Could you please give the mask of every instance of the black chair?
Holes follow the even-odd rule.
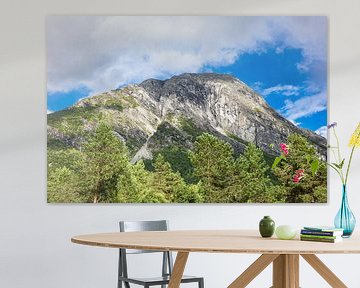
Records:
[[[119,249],[118,281],[118,288],[122,288],[122,284],[124,283],[125,288],[130,288],[130,283],[143,286],[144,288],[148,288],[151,286],[161,286],[162,288],[166,288],[166,286],[169,282],[173,266],[173,261],[171,252],[167,251],[166,252],[145,250],[125,249]],[[144,278],[134,278],[128,276],[127,265],[127,254],[140,254],[142,253],[163,253],[162,274],[160,277]],[[164,219],[159,221],[120,221],[120,232],[149,231],[168,231],[168,222]],[[198,288],[204,288],[204,280],[202,277],[186,276],[184,275],[180,283],[198,283]]]

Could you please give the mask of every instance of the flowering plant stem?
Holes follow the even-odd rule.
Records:
[[[360,138],[360,123],[351,138],[349,146],[352,147],[348,163],[347,164],[346,173],[344,178],[344,175],[343,168],[345,160],[341,156],[340,150],[339,139],[337,135],[335,127],[336,127],[336,123],[335,123],[328,125],[328,128],[333,130],[336,141],[336,147],[329,146],[333,153],[336,163],[327,163],[330,167],[334,169],[339,175],[343,186],[347,185],[350,168],[352,161],[355,148],[360,146],[358,142],[359,142]],[[335,147],[337,151],[337,156],[334,150]]]
[[[334,167],[331,168],[335,168],[335,169],[338,173],[339,174],[343,185],[346,185],[346,181],[345,183],[342,167],[343,163],[342,161],[340,149],[339,139],[336,132],[335,126],[333,126],[333,129],[332,129],[334,133],[337,145],[337,150],[338,158],[337,160],[334,152],[335,159],[340,167],[338,170]],[[331,164],[329,165],[331,166]],[[349,169],[349,166],[348,167]]]
[[[345,180],[344,184],[346,185],[347,183],[349,172],[350,167],[352,160],[354,152],[356,146],[354,145],[352,148],[350,156],[349,161],[347,168]]]

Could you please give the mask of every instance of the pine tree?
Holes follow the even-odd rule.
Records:
[[[48,176],[47,196],[49,203],[82,203],[87,201],[87,195],[81,194],[81,187],[79,187],[80,178],[75,172],[70,169],[65,167],[58,168],[52,169]]]
[[[48,182],[47,180],[48,188],[48,202],[51,203],[57,202],[58,203],[70,203],[74,202],[79,203],[88,201],[87,189],[86,184],[83,180],[82,175],[83,167],[85,166],[83,154],[78,150],[74,148],[67,149],[49,150],[48,152]]]
[[[200,185],[203,192],[206,202],[228,202],[228,195],[225,193],[227,188],[230,184],[234,166],[233,150],[230,144],[224,142],[212,135],[205,133],[198,137],[195,143],[194,151],[190,153],[190,157],[194,170],[194,174],[200,181]]]
[[[129,163],[127,150],[124,144],[107,125],[101,122],[86,144],[83,151],[86,159],[86,165],[84,173],[89,184],[92,202],[96,203],[101,202],[112,202],[116,201],[118,179],[120,175],[125,173]]]
[[[179,203],[203,203],[204,201],[203,195],[201,192],[199,184],[188,184],[184,183],[183,185],[179,185],[175,191],[175,197],[174,202]]]
[[[169,202],[173,202],[176,193],[176,189],[179,189],[180,186],[184,186],[185,184],[179,173],[172,170],[170,163],[167,162],[162,154],[159,154],[156,158],[154,164],[154,171],[152,181],[152,185],[151,186],[155,191],[163,193],[165,197]]]
[[[145,169],[144,161],[139,161],[133,165],[129,164],[129,169],[119,177],[118,181],[117,190],[117,202],[124,203],[140,203],[153,202],[157,203],[166,201],[163,195],[156,194],[156,197],[149,197],[152,191],[150,185],[151,177],[151,173]]]
[[[269,175],[270,168],[265,160],[263,151],[251,143],[247,147],[243,155],[240,155],[235,164],[235,172],[233,180],[232,193],[233,198],[232,201],[237,202],[267,203],[279,201],[278,196],[273,194],[273,189],[270,189],[273,185]]]

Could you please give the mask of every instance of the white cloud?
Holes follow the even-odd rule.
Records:
[[[298,70],[304,72],[308,72],[310,69],[309,64],[311,63],[308,61],[306,62],[302,62],[296,63],[296,66]]]
[[[47,109],[47,114],[50,114],[54,112],[54,111]]]
[[[165,77],[185,72],[199,72],[207,66],[225,66],[233,63],[244,53],[248,52],[261,53],[270,43],[275,45],[282,40],[281,49],[288,47],[301,49],[306,59],[305,64],[310,63],[314,60],[325,61],[326,57],[327,27],[325,17],[219,17],[179,16],[175,17],[159,16],[48,16],[47,21],[47,54],[48,92],[67,91],[86,85],[93,93],[116,88],[120,85],[132,82],[138,82],[151,77]]]
[[[296,126],[299,126],[303,123],[299,122],[298,122],[294,120],[289,119],[291,120],[288,120]]]
[[[264,85],[261,81],[257,81],[255,82],[251,85],[252,89],[253,89],[260,92],[263,90],[263,85]]]
[[[328,34],[327,17],[313,17],[301,16],[299,17],[279,17],[274,28],[278,30],[278,34],[282,36],[285,43],[286,43],[286,47],[296,48],[300,48],[305,58],[303,62],[297,64],[298,69],[301,71],[308,71],[312,63],[319,60],[325,62],[327,58],[327,40]]]
[[[299,93],[301,89],[301,87],[292,85],[280,85],[280,84],[275,86],[267,88],[263,90],[262,91],[262,95],[266,96],[271,94],[274,93],[280,93],[285,96],[288,96],[299,95]]]
[[[314,94],[318,93],[325,89],[326,89],[326,83],[325,83],[321,81],[315,81],[317,82],[311,81],[304,81],[304,91],[305,93]]]
[[[319,112],[323,111],[327,109],[327,99],[326,92],[324,91],[314,95],[301,98],[295,101],[285,100],[285,106],[281,110],[281,112],[288,120],[297,122],[296,120],[303,117],[307,117]]]
[[[323,126],[319,127],[316,131],[315,129],[315,133],[326,138],[327,138],[328,129],[327,126]]]
[[[284,52],[285,48],[284,46],[278,46],[277,48],[276,46],[275,53],[278,54],[282,54]]]

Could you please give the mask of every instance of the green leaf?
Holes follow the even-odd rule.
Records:
[[[315,175],[319,167],[319,160],[317,159],[313,161],[312,160],[311,167],[311,171],[313,176]]]
[[[340,164],[339,167],[340,165],[340,169],[342,169],[345,161],[345,159],[343,159]]]
[[[268,146],[272,149],[273,149],[275,145],[276,144],[272,143]]]
[[[335,164],[333,163],[325,163],[336,171],[339,172],[339,168],[338,168],[332,164]]]
[[[272,169],[273,169],[280,163],[283,158],[284,160],[284,156],[281,155],[281,156],[275,158],[275,159],[272,165]]]
[[[333,162],[332,165],[333,165],[339,169],[340,171],[343,167],[345,159],[343,159],[340,164],[336,163]]]
[[[337,163],[334,162],[330,164],[332,164],[332,165],[339,169],[341,169],[340,165]]]
[[[310,155],[306,155],[307,164],[309,164],[311,160],[311,156]]]

